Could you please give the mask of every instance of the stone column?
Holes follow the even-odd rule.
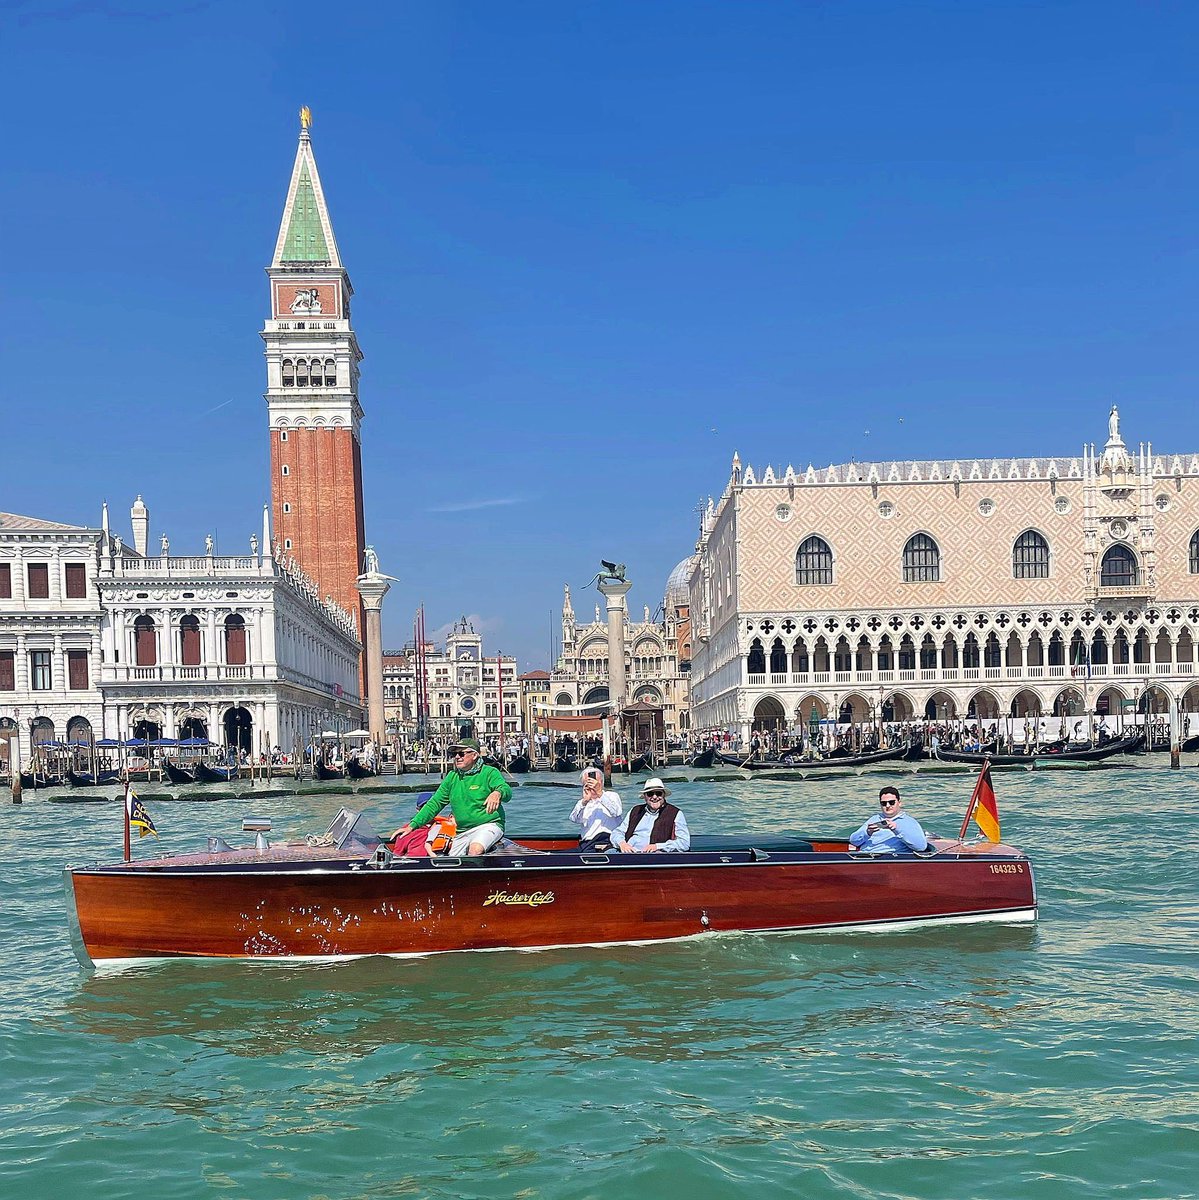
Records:
[[[610,705],[617,715],[626,703],[625,645],[626,597],[632,585],[626,581],[607,581],[598,583],[598,588],[605,597],[607,605],[607,627]]]
[[[372,548],[368,547],[366,557],[367,571],[358,577],[356,585],[365,609],[364,655],[369,729],[373,740],[380,746],[386,744],[386,725],[383,700],[383,675],[381,621],[381,608],[384,597],[389,589],[392,577],[384,575],[378,570],[378,561]]]

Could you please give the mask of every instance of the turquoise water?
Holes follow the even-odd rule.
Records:
[[[66,861],[120,856],[120,807],[50,805],[41,794],[0,810],[2,954],[0,969],[0,1186],[7,1197],[663,1197],[1023,1197],[1179,1197],[1199,1195],[1199,878],[1194,859],[1195,770],[1140,769],[995,776],[1004,837],[1034,856],[1042,910],[1036,927],[973,926],[897,933],[717,937],[654,947],[361,960],[329,966],[176,962],[95,977],[78,969],[66,935],[59,867]],[[766,781],[674,784],[694,831],[849,832],[870,810],[878,776],[792,784]],[[345,798],[308,795],[294,800],[150,805],[167,851],[197,849],[210,831],[238,840],[242,813],[266,811],[280,837],[322,829]],[[972,779],[921,774],[902,783],[908,809],[939,833],[955,833]],[[564,830],[573,792],[521,787],[508,811],[511,832]],[[382,826],[398,825],[414,807],[411,797],[373,798],[363,805]]]

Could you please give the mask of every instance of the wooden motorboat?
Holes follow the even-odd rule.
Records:
[[[1129,737],[1110,741],[1104,744],[1084,749],[1066,749],[1054,752],[1035,751],[1029,754],[990,754],[942,749],[938,750],[938,758],[947,761],[980,765],[988,758],[993,765],[1021,765],[1037,769],[1054,766],[1055,764],[1097,762],[1123,754],[1133,754],[1140,750],[1144,739],[1143,734],[1138,733]]]
[[[716,750],[715,746],[710,746],[692,756],[686,761],[685,765],[689,767],[702,769],[712,767],[716,759]]]
[[[351,779],[362,779],[374,777],[378,775],[378,771],[373,767],[355,758],[350,758],[346,764],[346,772]]]
[[[785,755],[779,758],[751,760],[721,753],[716,756],[722,763],[751,771],[769,770],[802,772],[829,769],[850,769],[870,766],[903,759],[908,753],[910,747],[906,744],[860,755],[808,759],[797,755]]]
[[[239,769],[235,766],[219,766],[200,761],[195,764],[195,782],[208,784],[229,782],[239,777]]]
[[[346,777],[346,773],[344,769],[338,766],[322,762],[318,760],[314,765],[314,775],[316,779],[327,781],[341,780]]]
[[[187,785],[197,783],[197,778],[195,767],[188,768],[175,763],[168,759],[164,759],[163,765],[169,781],[174,784],[181,785]]]
[[[538,836],[502,843],[501,852],[475,858],[397,857],[359,814],[345,808],[318,842],[233,849],[213,838],[210,852],[69,869],[63,872],[76,950],[84,965],[169,957],[320,959],[365,955],[420,955],[450,951],[641,943],[736,931],[769,932],[810,929],[878,929],[933,922],[1035,921],[1037,906],[1032,862],[1007,844],[937,842],[929,853],[871,855],[852,851],[842,838],[698,839],[686,853],[643,855],[580,853],[575,838]]]

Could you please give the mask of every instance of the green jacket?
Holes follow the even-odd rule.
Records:
[[[416,813],[410,823],[413,829],[427,826],[448,802],[460,833],[486,823],[496,823],[503,829],[505,824],[503,803],[512,799],[511,788],[497,769],[484,764],[475,773],[462,775],[455,769],[451,769],[432,796]],[[499,791],[501,803],[494,814],[488,814],[484,802],[493,791]]]

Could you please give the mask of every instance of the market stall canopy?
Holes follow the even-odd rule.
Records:
[[[541,728],[557,732],[578,734],[596,732],[602,730],[604,726],[604,717],[586,714],[580,715],[547,715],[537,714],[536,721]]]

